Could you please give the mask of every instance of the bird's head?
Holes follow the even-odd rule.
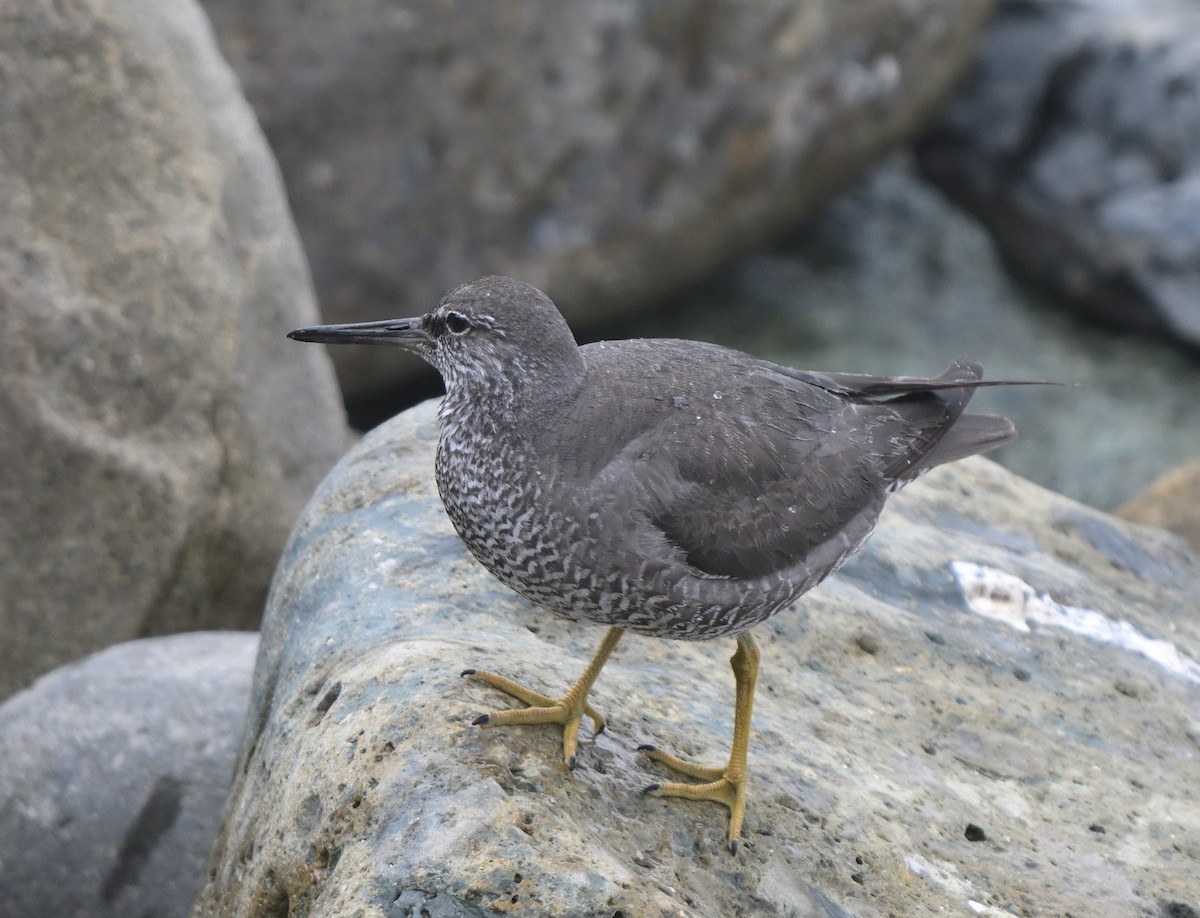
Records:
[[[418,318],[306,327],[288,333],[295,340],[334,344],[389,344],[414,352],[440,371],[451,397],[481,391],[510,403],[536,393],[543,397],[548,390],[560,393],[582,377],[583,363],[569,327],[549,297],[531,285],[505,276],[488,276],[462,285],[449,292],[432,310]]]

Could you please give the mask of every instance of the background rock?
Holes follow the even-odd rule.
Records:
[[[991,3],[987,0],[873,0],[849,4],[834,0],[773,0],[752,4],[613,2],[598,4],[526,3],[360,2],[348,7],[281,0],[206,0],[223,49],[237,70],[279,159],[328,321],[423,313],[449,288],[483,274],[513,274],[549,292],[579,326],[701,280],[719,264],[777,235],[843,186],[884,149],[915,132],[960,72]],[[345,391],[355,398],[419,366],[396,362],[375,350],[343,349],[336,356]]]
[[[1047,379],[1072,384],[1069,388],[1020,388],[979,392],[972,406],[1012,416],[1020,432],[1017,441],[988,456],[1046,487],[1106,510],[1117,506],[1171,468],[1195,457],[1200,447],[1200,364],[1174,346],[1146,337],[1098,328],[1063,313],[1049,295],[1018,284],[1006,273],[985,230],[911,173],[904,157],[895,157],[818,213],[804,229],[776,247],[753,254],[700,290],[679,298],[672,307],[609,332],[612,337],[667,336],[698,338],[736,347],[797,368],[919,375],[938,371],[960,354],[980,358],[990,378]]]
[[[0,705],[0,917],[9,918],[40,916],[104,918],[163,917],[186,915],[203,878],[205,859],[229,785],[237,739],[241,733],[258,637],[247,633],[195,633],[121,644],[57,670]]]
[[[197,5],[186,0],[147,4],[126,0],[80,0],[68,9],[50,0],[0,6],[0,313],[4,318],[4,355],[0,365],[0,698],[62,661],[134,636],[201,627],[256,627],[273,566],[300,505],[349,441],[328,361],[319,350],[290,347],[283,333],[316,317],[311,289],[276,168]]]
[[[920,150],[923,171],[983,220],[1012,264],[1087,314],[1119,327],[1162,332],[1193,348],[1200,347],[1200,7],[1180,0],[1001,0],[965,89],[945,110]]]
[[[1161,527],[1175,533],[1185,539],[1196,551],[1200,553],[1200,460],[1195,460],[1170,470],[1119,507],[1116,514],[1132,522]]]
[[[441,512],[431,478],[436,426],[433,404],[425,404],[366,436],[323,484],[294,532],[273,591],[235,785],[195,914],[384,915],[604,915],[1093,914],[1186,914],[1200,903],[1200,754],[1200,625],[1194,617],[1199,560],[1165,532],[1132,527],[1035,487],[980,459],[939,470],[897,495],[867,549],[804,601],[758,629],[764,657],[750,758],[751,796],[743,847],[735,859],[725,851],[722,808],[643,797],[638,790],[663,774],[633,750],[646,741],[716,763],[726,754],[732,715],[731,640],[690,645],[629,637],[605,669],[592,699],[609,717],[609,731],[592,741],[586,730],[578,772],[565,772],[556,728],[479,729],[470,720],[508,700],[457,675],[464,666],[488,667],[554,691],[567,687],[600,639],[600,629],[573,626],[530,608],[470,560]]]

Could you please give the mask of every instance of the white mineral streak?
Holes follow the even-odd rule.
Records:
[[[1094,610],[1060,604],[1045,594],[1040,594],[1018,577],[1000,570],[968,562],[957,561],[950,564],[969,608],[978,615],[1006,624],[1021,632],[1031,632],[1031,626],[1058,628],[1144,656],[1175,676],[1200,685],[1200,664],[1183,653],[1171,642],[1146,636],[1127,621],[1116,619]]]

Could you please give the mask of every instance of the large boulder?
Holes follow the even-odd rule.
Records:
[[[579,326],[689,284],[796,223],[886,149],[916,132],[962,71],[992,0],[790,0],[721,4],[697,0],[668,4],[631,0],[568,4],[550,0],[522,3],[365,0],[347,5],[275,0],[205,0],[223,49],[241,78],[281,164],[326,317],[336,322],[423,312],[449,287],[489,272],[517,276],[549,292]],[[351,397],[380,387],[417,367],[360,349],[336,354],[344,388]]]
[[[1194,350],[1200,343],[1200,7],[1185,0],[1001,0],[965,88],[946,109],[920,149],[924,172],[988,224],[1004,254],[1021,272],[1052,289],[1084,313],[1121,328],[1162,332]]]
[[[290,348],[285,332],[316,317],[310,282],[276,167],[232,73],[219,56],[201,9],[191,1],[81,0],[65,8],[53,0],[0,4],[0,311],[5,325],[0,390],[0,698],[59,663],[127,638],[207,626],[255,628],[278,553],[303,502],[349,441],[331,369],[319,350]]]
[[[234,756],[242,729],[258,640],[257,634],[225,632],[180,635],[122,643],[41,677],[34,685],[0,704],[0,918],[51,916],[58,918],[169,918],[186,915],[203,880],[205,860],[232,777]]]
[[[293,535],[274,585],[235,783],[195,915],[636,915],[1095,914],[1188,914],[1200,897],[1200,754],[1200,624],[1193,615],[1200,560],[1165,532],[1133,527],[1054,495],[978,459],[935,471],[896,496],[872,542],[839,575],[757,630],[764,655],[750,756],[750,800],[742,850],[730,856],[723,808],[643,796],[639,789],[665,775],[634,750],[647,742],[718,764],[728,748],[732,712],[731,641],[687,644],[628,637],[602,673],[592,700],[610,718],[607,732],[582,744],[578,770],[565,771],[557,727],[479,729],[473,717],[512,700],[458,675],[464,667],[486,667],[559,693],[578,675],[602,632],[543,614],[502,587],[469,558],[443,514],[432,481],[436,407],[427,402],[366,436],[321,486]]]

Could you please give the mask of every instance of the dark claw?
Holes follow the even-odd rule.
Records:
[[[575,755],[572,755],[569,759],[567,763],[569,770],[574,771],[576,768],[577,763],[577,759]]]
[[[462,671],[460,675],[462,677],[470,676],[476,674],[477,670],[472,668],[470,668]]]
[[[482,714],[472,721],[472,725],[478,726],[487,724],[490,719],[490,714]]]
[[[731,855],[736,856],[738,851],[739,845],[739,839],[735,839],[730,842],[730,847]]]
[[[655,783],[647,786],[642,790],[642,794],[648,794],[653,793],[661,789],[661,783]]]
[[[642,744],[637,747],[637,751],[644,752],[652,752],[657,751],[657,747],[651,744]]]
[[[602,724],[595,732],[595,736],[598,736],[604,733],[606,729],[607,724]]]

